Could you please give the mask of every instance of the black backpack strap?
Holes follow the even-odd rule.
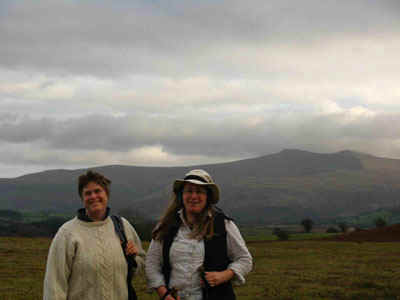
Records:
[[[125,234],[124,227],[122,222],[122,218],[120,216],[112,215],[111,218],[114,224],[114,228],[117,235],[120,239],[123,245],[124,250],[125,249],[127,241],[126,235]]]
[[[129,296],[128,300],[137,300],[137,296],[135,291],[132,285],[133,272],[137,267],[137,263],[135,259],[135,256],[131,255],[126,255],[125,250],[127,244],[127,240],[123,224],[122,219],[120,216],[112,215],[111,218],[113,222],[115,231],[121,242],[121,244],[122,250],[128,265],[127,283],[128,287],[128,296]]]
[[[215,205],[216,212],[223,215],[225,219],[232,221],[234,221],[234,219],[228,216],[224,213],[222,209],[216,206]]]
[[[162,271],[167,288],[168,287],[170,279],[171,266],[169,258],[170,249],[172,244],[181,224],[181,220],[179,216],[177,214],[176,217],[175,221],[170,227],[168,231],[168,234],[164,237],[163,244],[162,252],[163,258],[163,262]]]

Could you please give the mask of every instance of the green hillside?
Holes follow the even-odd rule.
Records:
[[[150,217],[156,218],[167,205],[170,197],[171,185],[174,179],[183,177],[184,173],[194,168],[202,168],[208,171],[221,188],[221,201],[218,205],[238,221],[244,223],[269,223],[296,222],[305,217],[311,217],[317,221],[357,215],[380,209],[400,207],[400,161],[396,160],[376,157],[365,154],[348,151],[325,154],[296,150],[284,150],[275,154],[228,163],[185,167],[159,167],[109,166],[94,168],[112,179],[110,206],[116,211],[128,207]],[[71,213],[81,206],[77,191],[77,177],[86,170],[52,170],[11,179],[0,179],[0,209],[6,209],[32,211],[50,211],[64,213]]]

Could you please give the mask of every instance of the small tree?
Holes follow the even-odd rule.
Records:
[[[375,226],[378,228],[386,226],[387,224],[386,220],[382,217],[379,217],[375,219],[374,222]]]
[[[289,233],[287,231],[283,230],[282,230],[279,228],[274,228],[273,232],[274,236],[275,234],[279,240],[288,240],[289,238]]]
[[[338,224],[338,226],[343,233],[345,233],[348,227],[348,225],[344,222],[342,222]]]
[[[303,226],[305,231],[308,233],[311,231],[314,224],[314,223],[310,218],[306,218],[301,221],[301,225]]]
[[[335,227],[329,227],[328,229],[327,227],[326,233],[337,233],[340,231]]]
[[[20,212],[11,210],[0,210],[0,218],[17,221],[21,221],[23,220],[23,216]]]

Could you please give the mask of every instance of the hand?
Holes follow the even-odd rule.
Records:
[[[165,286],[161,286],[156,289],[156,290],[161,300],[163,297],[167,292],[168,291],[166,287]],[[173,295],[169,294],[163,299],[166,300],[180,300],[180,296],[176,296],[176,298],[173,297]]]
[[[205,272],[205,278],[210,286],[212,287],[217,286],[221,284],[230,280],[234,276],[234,272],[232,270],[228,269],[220,272]]]
[[[126,255],[137,255],[139,251],[138,252],[138,248],[135,245],[132,240],[129,240],[127,243],[125,250]]]

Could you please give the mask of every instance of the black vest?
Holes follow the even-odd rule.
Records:
[[[227,244],[225,224],[225,220],[227,217],[221,212],[217,212],[214,218],[214,236],[210,239],[205,239],[204,242],[205,247],[204,268],[205,271],[221,271],[226,270],[230,262],[227,253]],[[169,250],[182,222],[179,216],[177,216],[176,223],[172,225],[167,236],[166,237],[163,242],[163,263],[162,270],[167,286],[170,278],[171,267],[169,259]],[[206,286],[203,291],[204,300],[235,300],[236,298],[230,281],[214,287]]]

